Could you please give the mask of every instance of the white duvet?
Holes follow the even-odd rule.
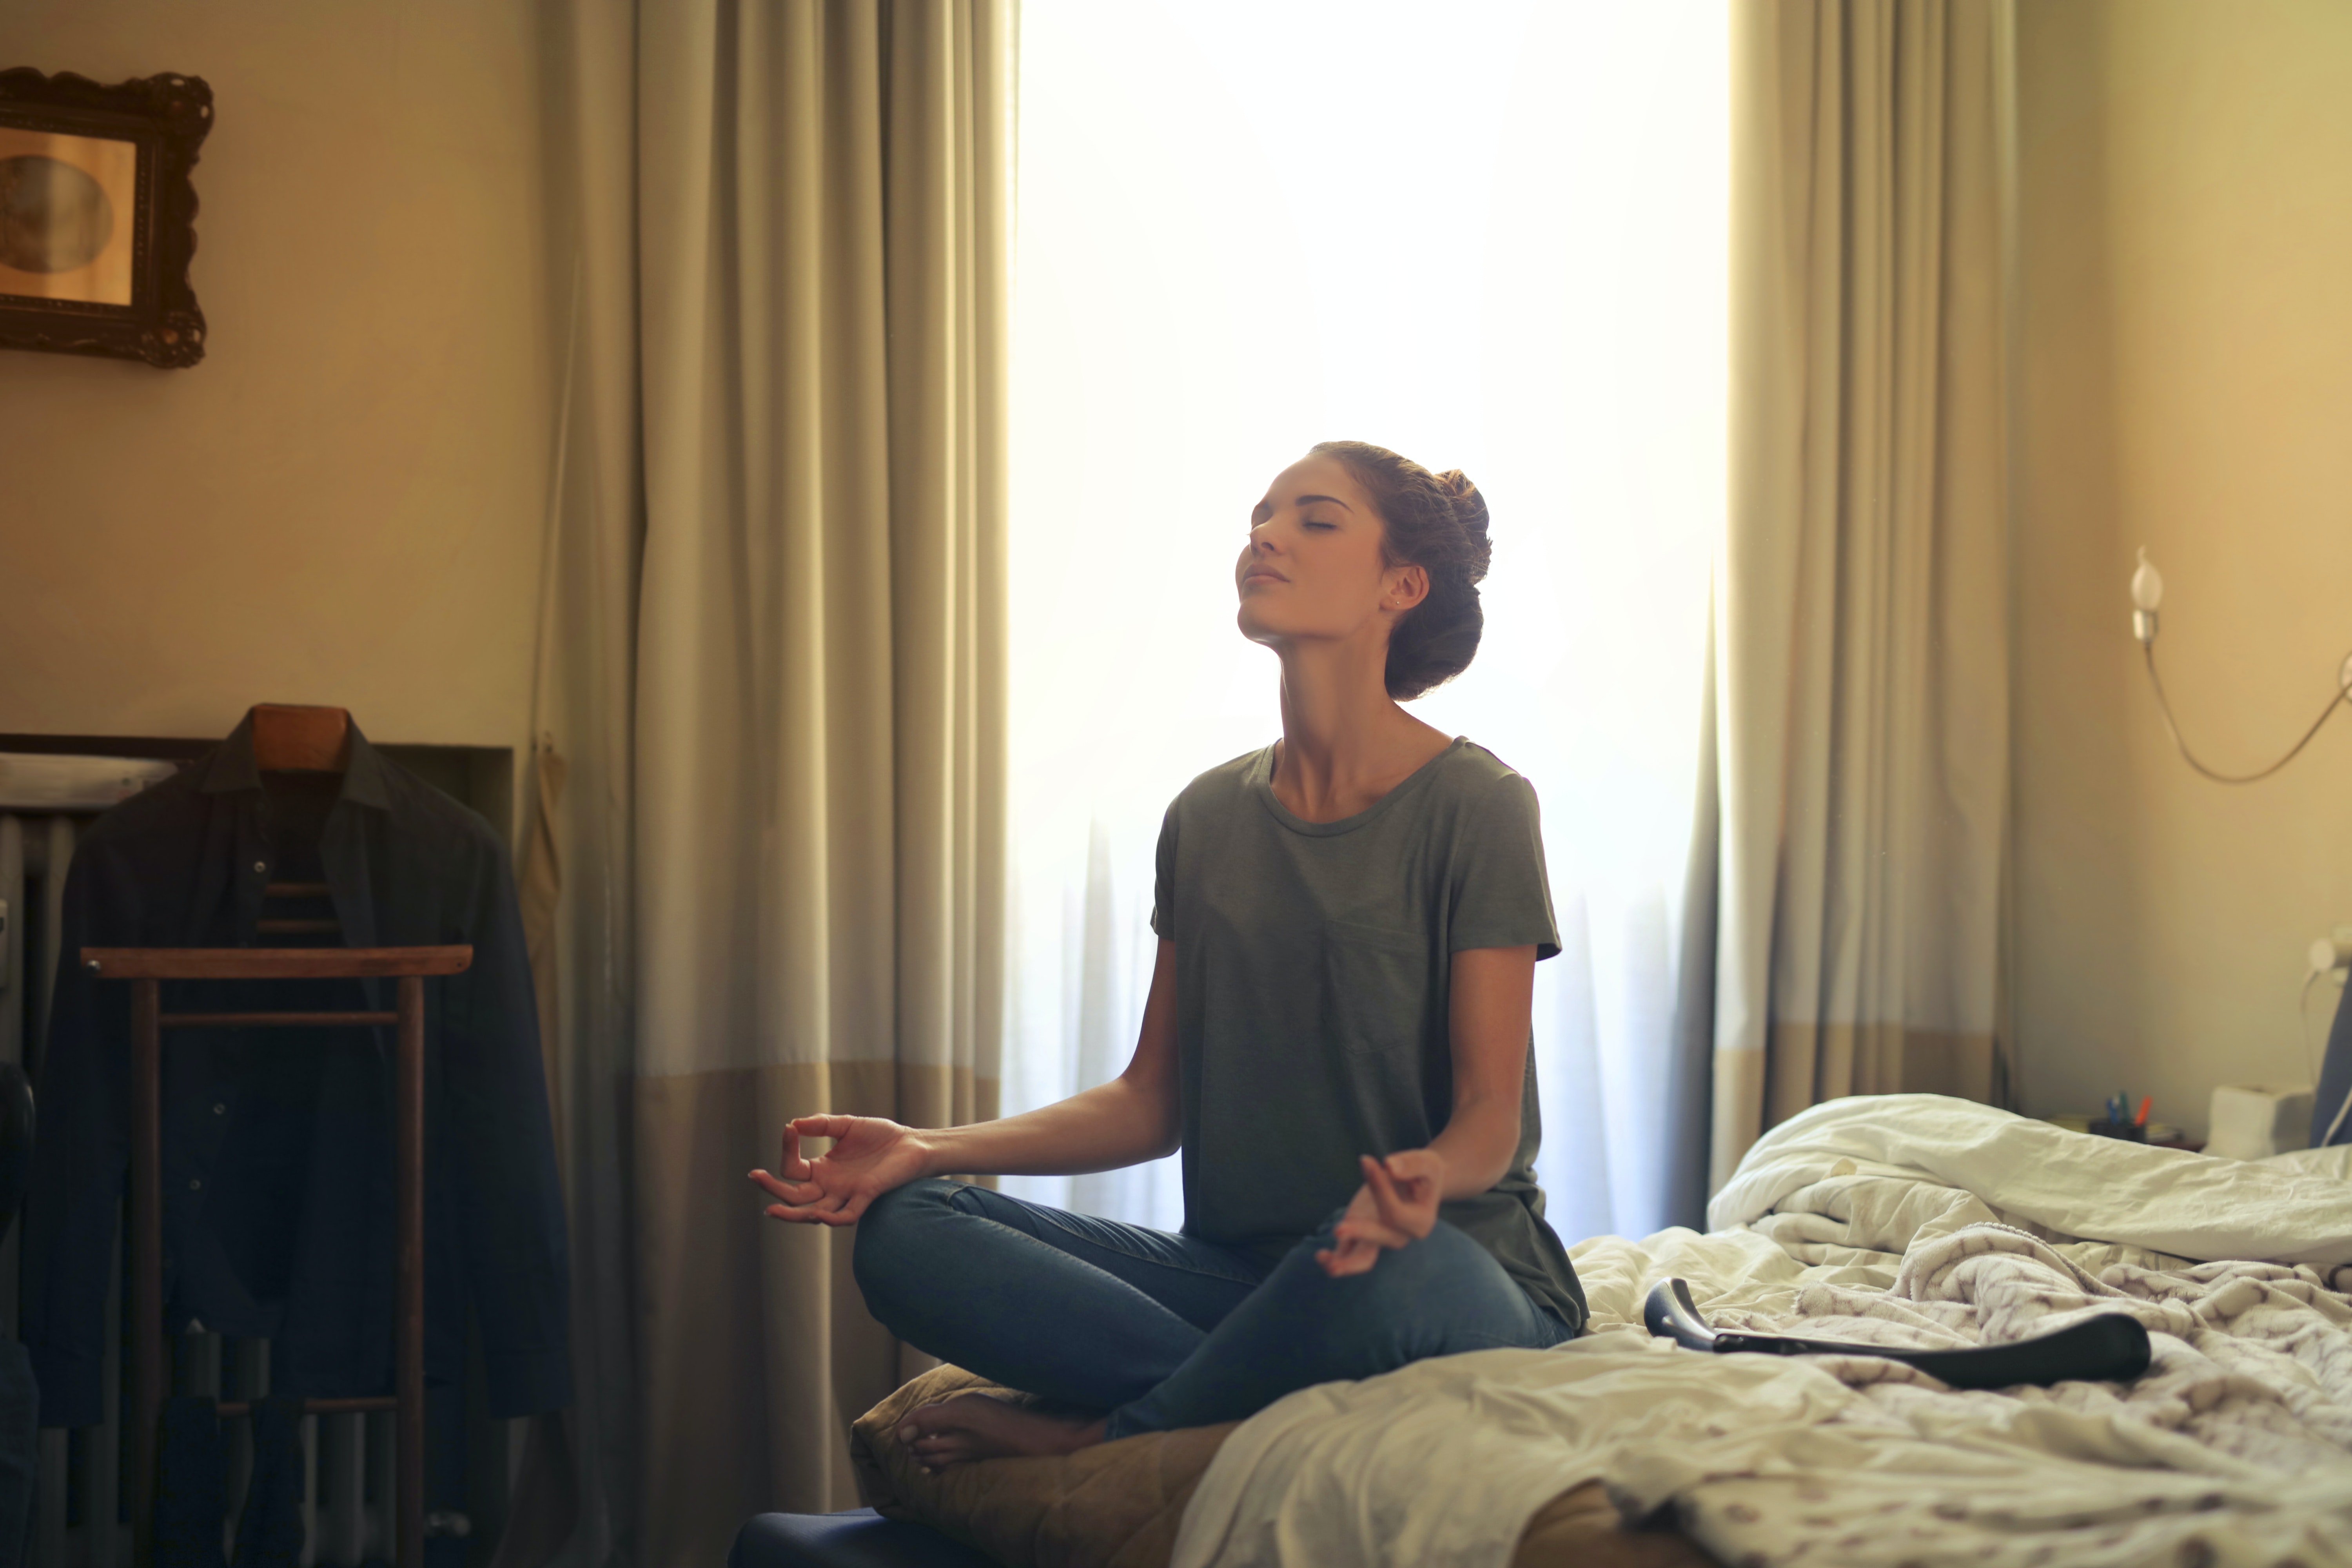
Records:
[[[1710,1235],[1671,1229],[1637,1242],[1605,1237],[1572,1248],[1595,1331],[1553,1352],[1502,1351],[1439,1358],[1379,1378],[1301,1390],[1247,1422],[1225,1443],[1187,1507],[1174,1568],[1357,1563],[1505,1568],[1533,1511],[1566,1488],[1599,1478],[1631,1518],[1668,1517],[1727,1564],[2113,1565],[2352,1564],[2352,1183],[2336,1151],[2253,1164],[2094,1139],[1958,1100],[1902,1096],[1843,1100],[1811,1109],[1765,1136],[1709,1208]],[[1900,1346],[1957,1345],[2029,1338],[2096,1311],[2128,1311],[2151,1331],[2153,1366],[2137,1382],[1964,1393],[1878,1357],[1707,1356],[1649,1338],[1640,1321],[1648,1288],[1680,1274],[1714,1323]]]

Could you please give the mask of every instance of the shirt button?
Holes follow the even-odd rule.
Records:
[[[201,1178],[191,1178],[188,1188],[192,1191],[201,1191],[202,1187]]]
[[[256,861],[253,866],[253,869],[256,874],[267,874],[267,864],[263,861]]]
[[[227,1108],[224,1102],[216,1102],[212,1108],[215,1115],[225,1115]]]

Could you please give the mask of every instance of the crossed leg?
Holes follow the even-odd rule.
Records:
[[[855,1265],[871,1311],[903,1340],[996,1382],[1043,1395],[1062,1408],[1024,1407],[971,1394],[915,1411],[899,1429],[918,1458],[931,1468],[988,1457],[1066,1453],[1108,1437],[1245,1417],[1287,1393],[1319,1382],[1368,1377],[1431,1355],[1499,1347],[1545,1348],[1570,1336],[1570,1327],[1531,1300],[1480,1245],[1447,1223],[1359,1276],[1332,1279],[1313,1260],[1338,1213],[1263,1276],[1244,1255],[1191,1238],[1025,1203],[986,1189],[938,1181],[911,1184],[877,1203],[861,1220]]]

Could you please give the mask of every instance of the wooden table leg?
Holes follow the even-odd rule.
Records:
[[[423,1568],[425,1431],[424,1258],[424,1085],[423,978],[406,975],[398,980],[395,1139],[397,1284],[397,1567]]]
[[[131,1236],[131,1276],[127,1298],[131,1324],[131,1418],[132,1437],[134,1561],[143,1568],[153,1562],[153,1519],[165,1362],[163,1338],[160,1084],[161,1030],[158,980],[137,979],[131,988],[131,1174],[129,1204]]]

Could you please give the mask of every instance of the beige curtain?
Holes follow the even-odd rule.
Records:
[[[899,1382],[908,1358],[865,1313],[849,1268],[851,1233],[768,1223],[743,1173],[771,1161],[786,1120],[823,1109],[937,1125],[993,1115],[1002,999],[1005,353],[1013,0],[577,0],[551,13],[562,223],[575,238],[572,363],[541,674],[541,727],[567,774],[551,809],[568,1159],[593,1194],[581,1294],[613,1343],[579,1437],[583,1521],[572,1556],[709,1568],[753,1511],[854,1507],[847,1424]]]
[[[632,0],[539,0],[545,50],[548,331],[561,379],[542,564],[533,703],[535,752],[521,792],[526,813],[520,902],[534,973],[570,1229],[574,1408],[530,1424],[495,1568],[600,1568],[635,1561],[640,1545],[639,1431],[629,1086],[635,1068],[633,844],[635,628],[644,529],[639,421],[634,61],[635,20]]]
[[[2007,0],[1746,0],[1734,7],[1731,498],[1717,643],[1722,848],[1710,1182],[1718,1186],[1761,1131],[1809,1104],[1845,1094],[1925,1090],[2000,1100],[2010,1079],[1996,1023],[2008,766],[2004,351],[2011,16]]]

